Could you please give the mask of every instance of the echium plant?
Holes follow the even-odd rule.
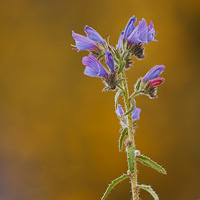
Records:
[[[134,15],[128,22],[125,28],[121,33],[116,47],[110,46],[108,39],[107,41],[102,38],[99,33],[89,26],[85,26],[85,32],[87,37],[76,33],[72,30],[72,35],[76,43],[74,46],[76,50],[80,51],[85,50],[89,51],[89,55],[82,58],[82,62],[85,66],[84,74],[88,76],[101,78],[105,84],[103,91],[116,91],[115,98],[115,111],[119,119],[122,128],[120,129],[121,135],[119,139],[119,150],[121,151],[125,149],[127,155],[128,169],[127,173],[119,177],[113,181],[111,183],[108,187],[101,200],[104,200],[108,194],[118,183],[127,178],[130,179],[132,191],[132,196],[133,200],[139,200],[139,190],[142,189],[147,191],[152,195],[155,200],[159,200],[158,196],[149,185],[138,184],[137,177],[137,161],[138,161],[147,166],[151,167],[161,173],[166,174],[166,170],[149,158],[141,154],[139,150],[136,150],[134,135],[137,125],[136,123],[140,116],[141,109],[136,107],[136,96],[141,95],[147,95],[150,99],[157,98],[157,86],[164,82],[164,78],[159,77],[162,73],[165,67],[164,65],[158,65],[149,70],[144,76],[139,78],[134,86],[134,90],[132,94],[129,93],[125,71],[126,72],[133,64],[132,58],[135,57],[140,60],[145,58],[144,48],[144,44],[147,44],[152,41],[157,41],[154,36],[156,36],[153,23],[150,20],[150,24],[148,27],[146,20],[142,19],[136,26],[136,18]],[[124,106],[118,104],[118,100],[122,95],[124,102]]]

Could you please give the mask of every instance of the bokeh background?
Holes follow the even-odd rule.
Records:
[[[72,30],[78,33],[84,34],[83,29],[86,24],[96,29],[105,38],[110,35],[110,44],[115,45],[121,30],[123,30],[128,20],[133,14],[140,20],[144,17],[148,22],[152,20],[158,33],[157,38],[159,42],[151,42],[146,48],[146,59],[141,61],[135,60],[135,66],[127,72],[130,89],[139,76],[143,76],[149,69],[157,64],[163,64],[167,66],[163,75],[167,81],[158,89],[159,99],[151,100],[144,96],[138,96],[136,105],[142,109],[141,118],[138,122],[139,127],[136,133],[136,139],[137,149],[159,163],[166,168],[168,175],[162,175],[151,169],[138,164],[139,172],[139,183],[150,184],[159,195],[161,200],[195,200],[200,199],[200,132],[199,119],[200,112],[199,99],[200,95],[199,84],[200,6],[200,0],[169,0],[165,1],[153,0],[122,0],[104,0],[100,1],[84,0],[71,1],[67,0],[7,0],[0,2],[0,20],[1,24],[0,39],[0,200],[88,200],[100,199],[110,181],[127,172],[126,155],[118,151],[119,126],[117,117],[114,112],[114,92],[101,92],[103,85],[100,79],[88,77],[83,74],[84,67],[81,62],[82,58],[88,53],[72,51],[70,45],[75,43],[70,35]],[[127,179],[113,190],[109,196],[109,200],[131,199],[130,185]],[[141,199],[153,199],[148,193],[141,191]]]

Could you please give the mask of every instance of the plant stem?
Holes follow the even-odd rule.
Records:
[[[136,160],[135,158],[134,170],[133,174],[131,174],[130,178],[132,190],[132,194],[133,200],[139,200],[139,198],[137,186],[137,171]],[[124,92],[124,101],[126,109],[126,112],[130,109],[131,105],[130,106],[130,101],[128,87],[126,78],[124,70],[122,71],[122,75],[123,83],[122,81]],[[135,148],[134,133],[133,124],[132,115],[130,112],[128,115],[128,141],[129,145],[133,145]]]

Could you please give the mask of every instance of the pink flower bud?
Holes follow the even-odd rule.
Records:
[[[163,78],[156,78],[152,80],[151,81],[149,85],[149,87],[151,87],[156,86],[161,84],[166,80]]]

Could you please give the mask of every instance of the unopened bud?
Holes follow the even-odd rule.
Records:
[[[163,78],[158,78],[151,80],[149,86],[150,87],[156,86],[161,84],[166,80]]]

